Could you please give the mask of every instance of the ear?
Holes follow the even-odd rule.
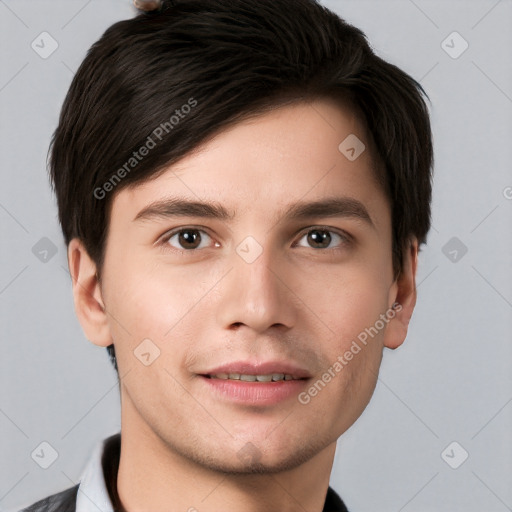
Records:
[[[105,347],[113,343],[108,323],[107,312],[104,305],[101,292],[100,283],[97,276],[97,270],[96,265],[89,255],[83,244],[78,238],[74,238],[68,245],[68,264],[72,280],[73,296],[76,314],[87,338],[94,344]]]
[[[384,346],[391,349],[396,349],[403,343],[407,335],[408,327],[416,302],[417,295],[416,288],[416,276],[418,253],[418,241],[414,238],[410,243],[408,249],[404,254],[402,271],[400,275],[393,284],[391,288],[389,300],[390,311],[393,304],[395,305],[393,310],[394,316],[387,325],[384,337]]]

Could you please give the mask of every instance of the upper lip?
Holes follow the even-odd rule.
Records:
[[[261,362],[238,361],[227,363],[202,373],[202,375],[214,375],[224,373],[229,374],[234,373],[248,375],[258,375],[281,374],[290,375],[296,379],[310,378],[311,374],[307,370],[292,362],[288,361],[275,361]]]

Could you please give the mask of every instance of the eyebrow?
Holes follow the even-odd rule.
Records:
[[[216,219],[224,221],[231,221],[235,218],[235,214],[226,209],[223,205],[214,201],[198,201],[176,197],[170,197],[151,203],[138,212],[133,221],[139,221],[162,218],[163,219],[179,217],[196,217],[210,219]],[[333,197],[310,202],[300,201],[290,204],[284,214],[280,212],[281,220],[290,221],[297,220],[302,221],[318,217],[334,217],[353,218],[361,220],[375,228],[374,224],[365,206],[358,200],[348,197]]]

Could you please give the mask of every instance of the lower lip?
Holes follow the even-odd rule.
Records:
[[[207,385],[216,393],[234,402],[247,405],[273,405],[298,395],[306,385],[308,379],[269,382],[251,382],[235,380],[212,378],[201,376]]]

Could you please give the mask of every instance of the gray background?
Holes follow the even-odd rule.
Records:
[[[432,231],[421,255],[418,277],[418,303],[405,344],[395,352],[386,350],[374,399],[354,426],[340,438],[331,482],[353,512],[512,511],[512,348],[510,330],[512,323],[512,171],[512,4],[510,0],[453,1],[407,0],[385,1],[329,1],[323,3],[363,30],[378,53],[420,80],[431,98],[436,157]],[[1,256],[0,291],[2,354],[0,361],[0,508],[11,511],[76,483],[96,442],[120,430],[118,380],[104,350],[86,341],[74,313],[65,251],[45,170],[46,152],[66,90],[87,49],[111,23],[133,15],[130,0],[0,0],[0,157],[2,177],[0,195]],[[49,469],[42,469],[30,455],[45,440],[59,453]],[[45,60],[30,45],[45,30],[60,46]],[[453,440],[459,444],[444,458],[456,466],[465,450],[470,456],[455,470],[440,455]],[[457,31],[470,46],[455,59],[465,43],[450,33]]]

